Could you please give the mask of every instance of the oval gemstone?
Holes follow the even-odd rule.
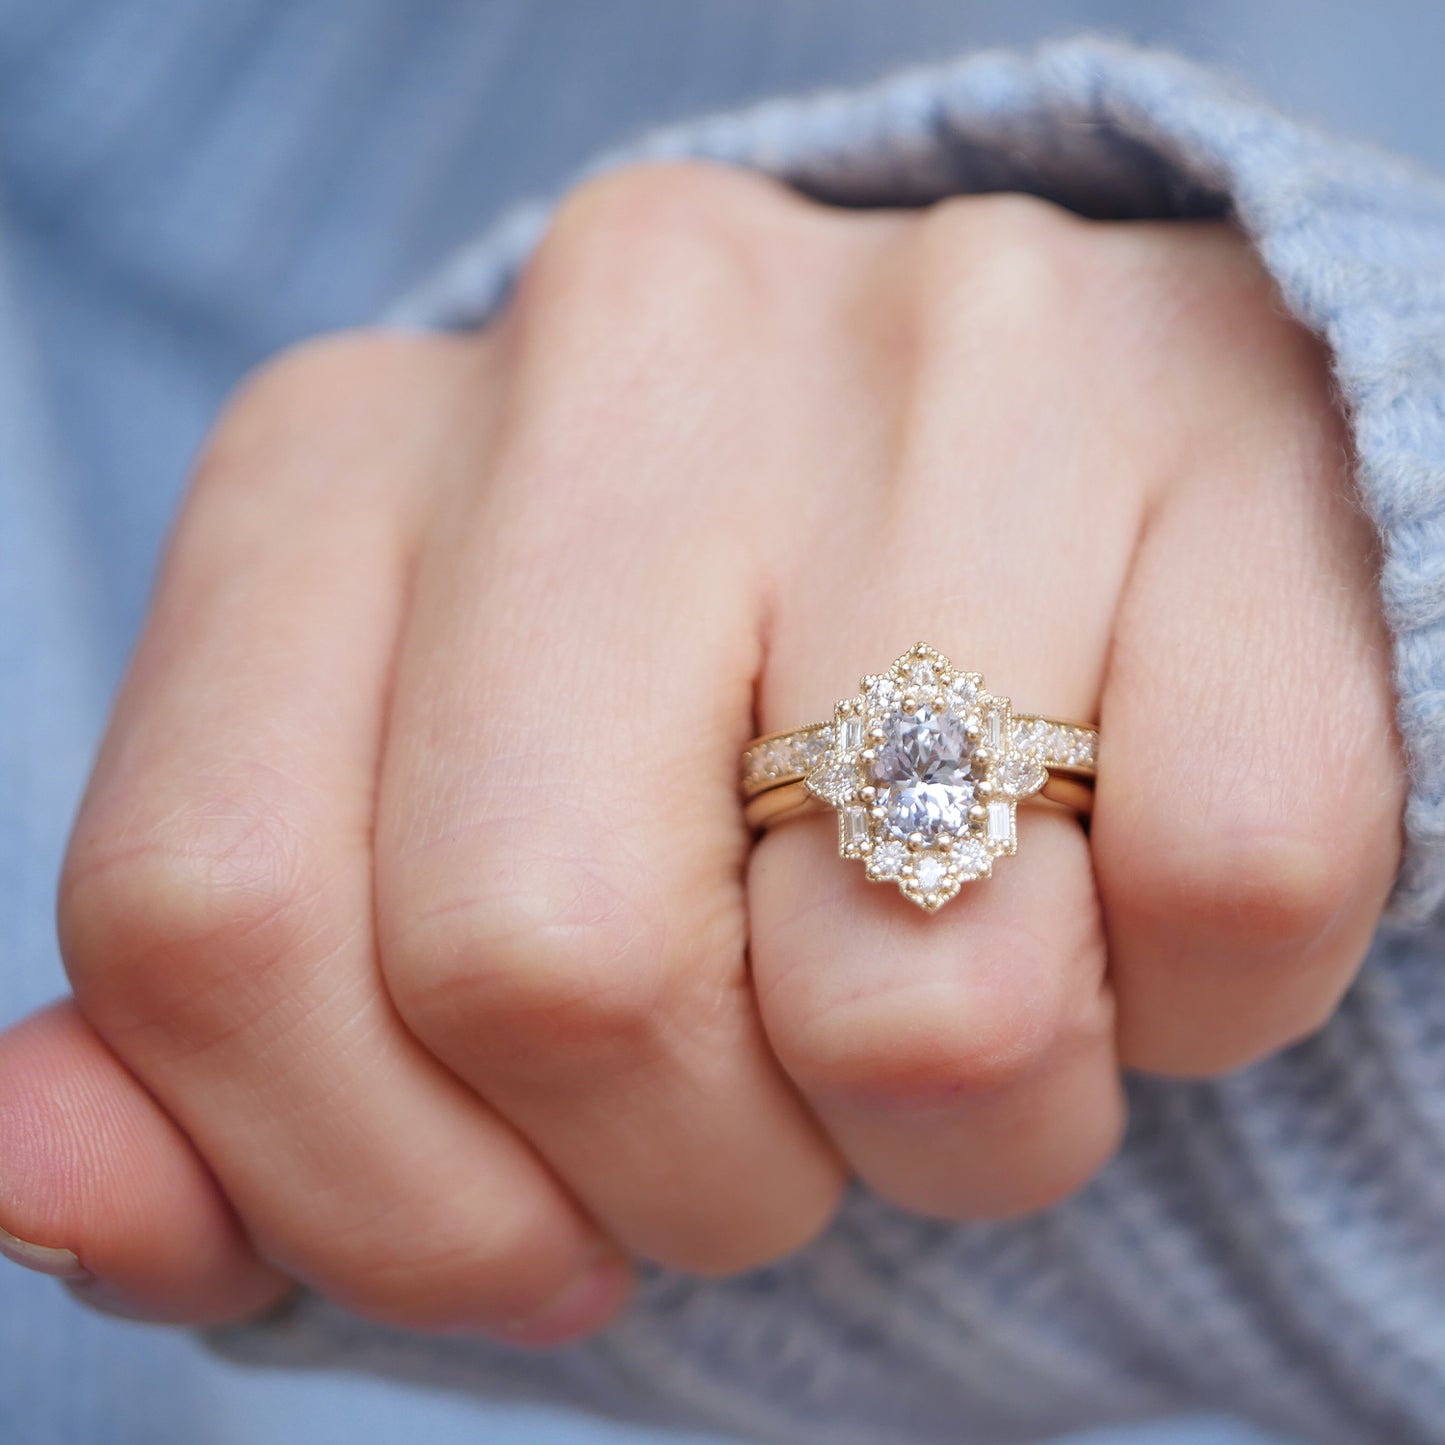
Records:
[[[885,737],[869,770],[879,790],[879,802],[885,811],[885,828],[896,837],[904,838],[919,832],[930,842],[941,833],[960,834],[967,831],[967,813],[974,800],[973,746],[966,735],[963,715],[949,708],[937,709],[922,707],[911,714],[895,711],[883,720]]]

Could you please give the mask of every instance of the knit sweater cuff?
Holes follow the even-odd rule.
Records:
[[[1404,858],[1388,921],[1416,925],[1439,913],[1445,896],[1445,339],[1445,187],[1395,158],[1322,135],[1269,110],[1212,73],[1172,57],[1093,40],[1048,47],[1034,55],[983,54],[942,69],[905,74],[871,90],[775,103],[659,133],[595,163],[586,174],[647,159],[702,158],[765,170],[821,200],[853,206],[923,204],[947,195],[1004,190],[1030,191],[1094,218],[1173,218],[1228,214],[1251,238],[1293,316],[1327,341],[1356,450],[1359,492],[1383,542],[1380,588],[1394,640],[1399,721],[1411,772]],[[546,223],[550,206],[539,203],[519,208],[452,261],[393,313],[397,322],[455,328],[483,323],[497,310]]]

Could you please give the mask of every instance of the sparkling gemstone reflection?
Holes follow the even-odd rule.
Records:
[[[967,813],[974,799],[973,747],[966,735],[963,715],[950,708],[921,707],[911,714],[896,711],[883,719],[885,738],[870,768],[873,781],[879,786],[879,803],[884,810],[886,830],[901,839],[920,832],[929,842],[942,833],[958,834],[967,831]]]

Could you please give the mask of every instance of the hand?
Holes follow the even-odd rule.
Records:
[[[539,1343],[585,1334],[621,1305],[632,1255],[707,1274],[738,1271],[792,1251],[827,1223],[849,1171],[903,1207],[960,1220],[1037,1210],[1075,1190],[1111,1156],[1124,1123],[1120,1065],[1195,1077],[1235,1068],[1319,1028],[1358,968],[1396,868],[1402,787],[1370,532],[1355,508],[1321,348],[1287,319],[1243,242],[1221,225],[1095,224],[1016,196],[960,200],[917,213],[841,213],[721,169],[657,168],[594,182],[566,203],[499,325],[467,339],[352,336],[302,348],[253,380],[219,427],[176,531],[151,615],[78,820],[62,887],[61,930],[77,1001],[21,1026],[0,1049],[6,1159],[21,1159],[0,1222],[26,1240],[70,1247],[96,1275],[95,1301],[172,1320],[241,1316],[299,1279],[363,1314],[425,1328],[479,1329]],[[1027,710],[1101,719],[1104,759],[1091,834],[1061,809],[1022,813],[1020,855],[929,917],[839,860],[828,815],[774,829],[751,851],[735,790],[739,750],[752,733],[808,721],[923,637]]]

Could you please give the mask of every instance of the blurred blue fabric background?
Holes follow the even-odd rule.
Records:
[[[0,0],[0,500],[23,524],[0,537],[0,688],[32,700],[22,716],[8,706],[0,744],[44,761],[0,800],[0,906],[10,949],[0,979],[0,1023],[13,1019],[64,988],[51,934],[51,889],[67,826],[107,704],[142,613],[154,559],[193,451],[226,391],[250,364],[297,336],[368,319],[512,199],[552,187],[593,152],[645,127],[764,95],[868,79],[892,65],[1092,29],[1168,45],[1235,69],[1276,102],[1440,165],[1445,156],[1438,92],[1445,8],[1429,3],[1268,0],[1032,0],[606,0]],[[557,1445],[644,1439],[639,1432],[475,1405],[365,1381],[249,1374],[214,1362],[185,1338],[86,1315],[46,1280],[0,1272],[0,1441],[22,1445],[265,1445],[484,1440]],[[1238,1445],[1261,1438],[1218,1422],[1085,1437],[1098,1445]],[[52,573],[19,551],[19,537],[65,535],[84,572]]]

